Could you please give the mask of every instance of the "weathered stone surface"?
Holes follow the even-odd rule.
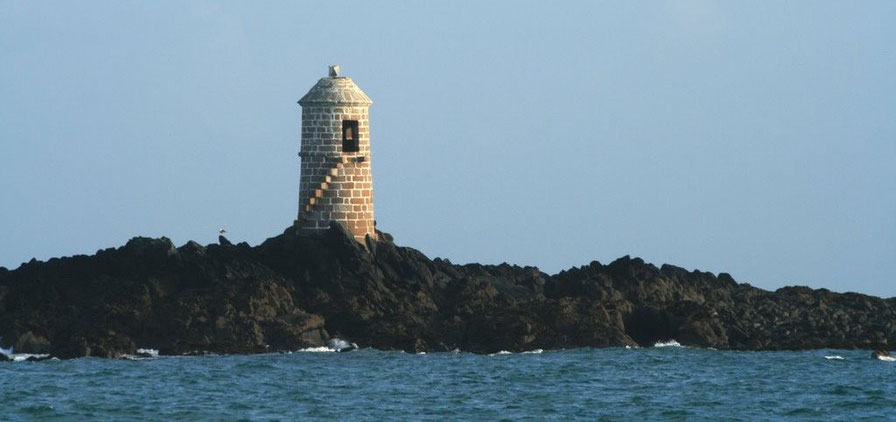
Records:
[[[335,76],[330,76],[320,79],[298,102],[301,106],[322,104],[333,105],[362,105],[367,106],[373,103],[371,100],[349,77]]]
[[[19,336],[13,348],[14,351],[18,353],[42,354],[50,352],[50,344],[48,340],[41,336],[36,335],[31,331],[29,331]]]
[[[166,239],[135,238],[122,248],[102,250],[95,255],[27,262],[14,271],[0,271],[0,346],[30,347],[32,351],[46,350],[60,358],[91,356],[115,357],[135,353],[137,347],[158,349],[161,354],[253,353],[321,346],[335,336],[365,347],[414,351],[446,351],[456,349],[478,352],[512,351],[574,347],[645,346],[673,338],[686,345],[727,349],[764,350],[818,348],[890,349],[896,340],[896,300],[791,286],[771,292],[736,283],[729,275],[690,271],[669,265],[655,266],[627,256],[606,265],[596,262],[551,276],[535,268],[506,265],[455,265],[444,259],[431,260],[415,249],[395,246],[388,234],[380,232],[378,241],[368,238],[366,249],[347,228],[335,223],[317,233],[296,232],[293,227],[255,247],[227,242],[202,247],[192,242],[174,250]]]

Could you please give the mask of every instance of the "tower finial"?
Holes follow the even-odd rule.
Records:
[[[340,68],[338,64],[334,64],[334,65],[329,66],[329,76],[332,77],[337,77],[339,76]]]

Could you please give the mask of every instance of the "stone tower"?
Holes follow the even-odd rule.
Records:
[[[368,112],[371,100],[351,79],[340,75],[338,64],[330,67],[329,76],[321,79],[298,102],[302,109],[302,124],[300,153],[301,163],[298,219],[295,225],[301,230],[315,231],[327,229],[332,221],[339,222],[349,230],[357,241],[364,243],[366,234],[376,239],[374,219]]]

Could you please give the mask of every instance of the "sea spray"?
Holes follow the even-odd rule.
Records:
[[[326,346],[321,346],[317,347],[313,347],[305,348],[297,350],[297,352],[323,353],[332,352],[337,352],[337,350]]]

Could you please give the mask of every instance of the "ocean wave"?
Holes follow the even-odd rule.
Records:
[[[9,348],[0,348],[0,354],[7,356],[11,360],[15,362],[28,361],[28,360],[35,361],[39,361],[51,359],[58,360],[57,358],[50,358],[50,354],[15,353],[13,346]]]
[[[314,353],[331,352],[345,352],[359,349],[359,346],[355,343],[351,342],[335,337],[328,340],[327,341],[325,346],[310,347],[297,350],[295,352],[310,352]]]
[[[503,355],[509,355],[513,354],[512,352],[504,350],[501,350],[501,351],[494,353],[488,355],[488,356]]]
[[[332,352],[337,352],[337,349],[335,349],[325,346],[320,346],[318,347],[311,347],[297,350],[297,352],[309,352],[313,353]]]
[[[521,352],[523,353],[521,354],[540,354],[544,352],[544,350],[542,349],[533,349],[535,350]]]
[[[17,362],[27,361],[58,360],[57,358],[51,358],[49,354],[40,354],[18,353],[12,353],[7,355],[12,361]]]
[[[333,338],[327,341],[327,346],[331,348],[339,350],[352,347],[348,341],[341,339],[337,338]]]
[[[154,359],[159,357],[159,353],[157,349],[145,348],[138,348],[134,355],[125,355],[121,357],[127,360],[135,360]]]
[[[842,356],[838,355],[826,355],[828,356],[824,356],[825,359],[832,360],[845,360]]]
[[[671,340],[665,341],[659,341],[654,344],[654,347],[682,347],[682,345],[672,338]]]
[[[326,346],[337,351],[347,351],[354,350],[359,348],[357,344],[352,342],[347,341],[339,338],[334,337],[326,342]]]
[[[896,362],[896,357],[892,356],[877,356],[877,359],[883,361],[892,362]]]

